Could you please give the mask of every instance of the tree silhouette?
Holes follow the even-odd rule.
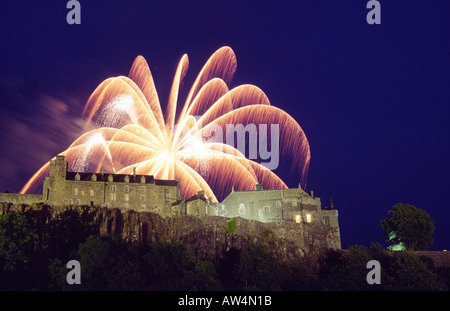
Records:
[[[385,239],[396,245],[404,245],[405,248],[409,250],[419,250],[428,249],[429,245],[431,245],[433,241],[432,235],[435,229],[433,220],[429,214],[423,210],[407,204],[397,203],[389,213],[389,217],[380,222],[380,227],[382,228]],[[396,249],[391,247],[391,249]]]

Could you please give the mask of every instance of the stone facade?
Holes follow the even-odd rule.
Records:
[[[67,163],[63,156],[57,156],[56,159],[50,162],[49,175],[44,181],[43,190],[43,199],[46,204],[57,207],[61,206],[78,205],[86,205],[125,209],[133,209],[137,211],[146,211],[155,212],[165,216],[173,215],[172,208],[182,202],[180,180],[161,180],[155,179],[151,176],[142,175],[106,174],[67,172]]]
[[[272,190],[264,190],[262,185],[256,185],[256,191],[232,191],[221,203],[217,204],[217,209],[212,209],[213,215],[225,216],[230,218],[235,217],[241,217],[247,219],[256,220],[261,222],[290,223],[300,227],[304,230],[304,235],[309,236],[312,244],[315,240],[319,243],[325,244],[337,249],[341,249],[338,216],[338,211],[333,208],[330,200],[330,207],[322,207],[320,198],[314,197],[313,193],[308,194],[300,188]]]
[[[300,188],[272,190],[264,190],[261,185],[256,185],[256,191],[232,191],[221,203],[212,203],[210,198],[205,198],[205,191],[200,191],[195,195],[187,199],[182,198],[180,180],[160,180],[148,175],[136,175],[93,173],[71,172],[67,170],[67,163],[63,156],[58,156],[50,162],[49,175],[44,181],[42,195],[14,194],[6,193],[0,195],[0,203],[29,204],[42,203],[56,208],[68,206],[93,206],[112,209],[119,209],[123,211],[149,212],[165,217],[190,216],[205,219],[215,216],[226,220],[231,218],[248,220],[252,223],[264,224],[268,229],[290,239],[300,239],[305,247],[341,249],[338,212],[331,207],[322,207],[320,198],[315,197],[312,193],[308,194]]]

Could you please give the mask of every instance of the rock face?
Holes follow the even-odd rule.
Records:
[[[331,231],[312,226],[306,227],[298,226],[295,222],[289,223],[283,222],[263,223],[258,221],[245,219],[239,217],[233,218],[210,216],[200,218],[191,216],[163,217],[155,213],[101,207],[79,206],[56,208],[41,204],[24,205],[0,204],[0,216],[6,212],[16,212],[24,214],[27,218],[35,237],[35,243],[42,248],[51,247],[56,244],[67,243],[75,245],[83,241],[90,235],[103,235],[112,234],[121,236],[124,241],[136,246],[145,246],[157,241],[161,241],[177,244],[182,244],[199,259],[214,258],[220,258],[226,250],[234,249],[242,249],[252,242],[261,243],[280,260],[294,260],[309,255],[317,254],[329,248],[340,249],[340,245],[334,245],[337,237],[329,237]]]

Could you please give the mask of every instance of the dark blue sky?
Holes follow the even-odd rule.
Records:
[[[0,190],[18,191],[34,172],[51,157],[63,150],[80,134],[80,118],[82,109],[88,97],[101,82],[108,77],[127,74],[135,57],[140,54],[148,60],[162,103],[165,103],[178,60],[185,53],[189,54],[190,64],[185,84],[186,91],[208,57],[221,46],[228,45],[235,51],[239,63],[231,87],[250,82],[262,89],[273,104],[289,113],[302,126],[310,142],[312,155],[307,188],[321,198],[324,206],[331,196],[340,218],[342,244],[344,248],[355,244],[368,245],[372,242],[383,242],[378,223],[397,202],[415,205],[431,214],[436,226],[434,249],[449,249],[450,189],[450,120],[450,0],[381,1],[381,25],[367,25],[366,0],[338,1],[322,0],[300,1],[81,1],[81,25],[67,25],[66,20],[66,1],[0,1],[0,104]],[[291,188],[298,185],[297,178],[278,172]]]

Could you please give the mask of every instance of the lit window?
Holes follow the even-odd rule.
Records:
[[[90,196],[94,196],[94,190],[91,189],[89,192],[90,194]]]
[[[300,223],[301,221],[301,216],[300,215],[296,215],[295,217],[295,221],[296,223]]]
[[[114,192],[115,190],[116,192],[116,185],[110,185],[110,191]]]
[[[74,195],[77,196],[78,194],[78,188],[75,188],[74,191]]]
[[[115,201],[116,199],[116,193],[111,193],[110,195],[110,199],[111,201]]]
[[[311,214],[306,214],[306,221],[307,223],[311,223]]]
[[[127,194],[124,195],[124,200],[127,201],[129,201],[129,195]]]

